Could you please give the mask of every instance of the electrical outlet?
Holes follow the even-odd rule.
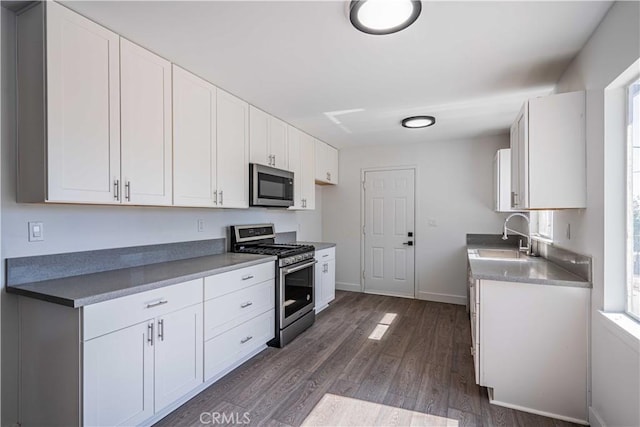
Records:
[[[28,242],[40,241],[44,241],[44,231],[42,222],[28,222]]]
[[[198,232],[203,232],[205,227],[205,224],[204,219],[198,219],[197,222],[197,228]]]

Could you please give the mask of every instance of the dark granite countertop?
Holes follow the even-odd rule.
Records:
[[[316,251],[318,251],[334,247],[337,245],[335,243],[323,242],[307,242],[297,241],[296,244],[305,244],[312,245],[314,246]]]
[[[26,296],[75,308],[171,285],[254,265],[274,261],[277,257],[271,256],[231,253],[220,254],[160,263],[63,278],[22,284],[13,286],[7,286],[6,292]]]
[[[518,251],[512,246],[494,243],[468,243],[467,251],[472,278],[501,281],[560,286],[591,288],[592,283],[564,269],[558,265],[542,257],[530,257],[523,254],[518,259],[508,259],[496,257],[480,257],[479,250],[487,250]]]

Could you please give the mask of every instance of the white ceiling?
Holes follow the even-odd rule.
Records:
[[[155,1],[133,2],[105,1],[69,1],[67,6],[159,54],[270,113],[337,147],[410,143],[505,133],[526,98],[549,93],[570,61],[585,43],[610,6],[610,2],[584,1],[556,2],[440,2],[424,1],[421,15],[414,25],[396,34],[381,36],[362,34],[349,24],[344,1],[220,1],[198,2]],[[420,114],[435,115],[437,124],[427,129],[403,129],[399,123],[403,117]]]

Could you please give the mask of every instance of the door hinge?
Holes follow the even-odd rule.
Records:
[[[365,279],[365,272],[363,269],[362,274],[362,279]]]

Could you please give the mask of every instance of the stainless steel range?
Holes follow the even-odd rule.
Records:
[[[274,347],[283,347],[315,322],[314,283],[315,248],[311,245],[281,244],[275,244],[275,232],[273,224],[230,226],[231,250],[235,252],[268,255],[274,255],[278,257],[276,264],[276,325],[275,338],[267,344]]]

